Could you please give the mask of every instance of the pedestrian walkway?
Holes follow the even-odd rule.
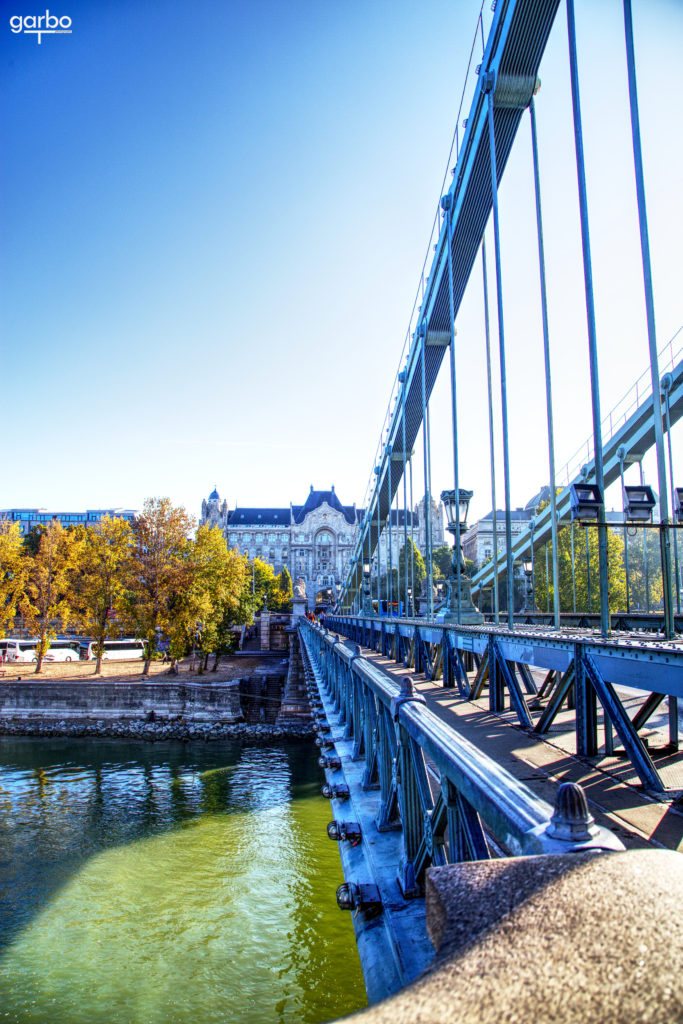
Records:
[[[420,693],[424,695],[431,711],[493,759],[547,802],[553,804],[557,785],[565,780],[579,783],[583,788],[596,821],[609,828],[630,848],[656,847],[683,851],[683,803],[675,792],[670,799],[656,800],[642,789],[628,764],[617,758],[588,759],[576,757],[572,733],[560,719],[555,734],[545,740],[518,725],[512,713],[493,714],[484,698],[473,701],[463,700],[455,689],[444,689],[440,683],[425,678],[424,674],[413,674],[413,682]],[[363,648],[363,656],[398,682],[409,670],[392,660]],[[680,776],[683,757],[683,753],[666,758],[672,772]],[[657,768],[662,769],[661,759],[657,759]]]

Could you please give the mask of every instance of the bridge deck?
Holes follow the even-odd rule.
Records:
[[[555,789],[561,781],[573,781],[583,786],[596,822],[610,828],[629,848],[656,847],[683,851],[683,799],[656,800],[643,791],[630,763],[620,758],[577,758],[572,716],[569,712],[560,713],[549,742],[521,728],[512,712],[493,714],[483,700],[462,700],[455,689],[446,689],[437,681],[430,680],[423,673],[413,675],[416,687],[425,697],[431,710],[550,804],[554,803]],[[658,755],[656,749],[667,741],[663,730],[657,730],[657,720],[653,719],[650,753],[669,790],[669,797],[678,797],[676,790],[683,790],[683,752]],[[363,648],[363,655],[396,680],[402,678],[408,671],[393,660]],[[626,705],[632,700],[637,704],[642,702],[642,695],[623,691],[622,696]]]

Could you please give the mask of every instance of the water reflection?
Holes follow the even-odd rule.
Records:
[[[118,741],[58,741],[0,738],[0,1006],[3,1020],[64,1024],[108,1022],[230,1022],[323,1021],[355,1010],[366,1002],[350,921],[336,909],[333,892],[341,877],[337,848],[324,837],[329,807],[319,796],[315,755],[304,746],[241,749],[233,744],[147,744]]]

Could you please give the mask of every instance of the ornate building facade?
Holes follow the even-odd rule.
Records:
[[[345,577],[364,513],[355,506],[343,506],[333,487],[328,491],[315,490],[312,486],[304,504],[280,508],[253,508],[237,507],[231,511],[216,489],[202,502],[200,523],[219,527],[225,535],[228,545],[251,558],[258,557],[271,564],[277,574],[287,567],[294,582],[300,577],[304,578],[309,608],[333,602]],[[420,533],[420,523],[424,520],[424,499],[413,511],[414,540],[423,551],[424,522]],[[397,559],[403,543],[403,519],[392,521],[391,540],[393,557]],[[443,543],[443,523],[441,506],[433,502],[433,546]],[[388,531],[385,530],[380,542],[382,571],[386,570]]]

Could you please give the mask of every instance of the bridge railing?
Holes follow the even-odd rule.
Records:
[[[327,703],[327,732],[320,732],[321,745],[332,750],[321,759],[333,785],[344,764],[335,754],[335,746],[343,744],[352,761],[363,761],[363,790],[378,790],[375,825],[379,832],[403,829],[403,856],[397,876],[405,897],[421,894],[426,868],[455,862],[488,859],[493,852],[520,855],[565,853],[590,849],[615,850],[624,848],[611,832],[593,823],[580,788],[569,784],[561,788],[555,810],[465,738],[448,728],[427,706],[406,676],[401,686],[361,655],[360,648],[303,619],[300,627],[304,648]]]
[[[495,715],[505,711],[507,699],[522,728],[546,735],[564,707],[571,713],[578,755],[587,757],[614,756],[619,742],[643,785],[653,793],[664,793],[665,785],[640,734],[666,699],[669,710],[669,753],[679,749],[677,702],[683,695],[683,650],[676,641],[663,642],[656,637],[625,635],[604,640],[589,629],[566,630],[562,633],[535,627],[512,630],[492,624],[464,626],[434,620],[385,618],[340,615],[327,617],[325,624],[350,640],[434,681],[441,680],[444,688],[456,688],[462,699],[481,699],[487,687],[489,708]],[[620,687],[642,690],[642,706],[630,717]],[[531,669],[544,671],[545,677],[540,689]]]

